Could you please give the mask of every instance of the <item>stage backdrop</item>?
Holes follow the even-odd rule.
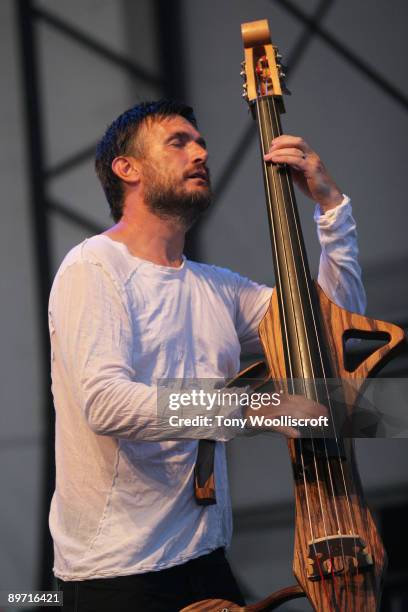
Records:
[[[400,0],[390,3],[344,0],[279,0],[156,1],[72,0],[25,2],[0,2],[1,21],[0,58],[6,79],[1,100],[3,221],[1,225],[1,271],[2,377],[1,435],[0,589],[34,589],[44,575],[43,558],[44,540],[40,526],[44,516],[44,483],[49,475],[47,440],[53,415],[47,400],[48,365],[44,352],[44,287],[71,246],[109,226],[108,208],[93,172],[92,147],[109,122],[126,108],[142,100],[169,94],[192,103],[208,145],[216,199],[212,210],[195,233],[190,252],[202,261],[229,267],[260,282],[274,284],[255,127],[241,98],[240,62],[242,58],[240,23],[268,17],[274,41],[288,62],[288,84],[294,95],[286,100],[285,132],[302,136],[319,152],[343,191],[351,197],[359,230],[360,257],[368,296],[367,314],[406,325],[408,321],[406,214],[407,59],[406,3]],[[289,466],[283,439],[258,438],[234,441],[230,446],[230,473],[237,530],[231,553],[232,562],[247,594],[254,599],[293,581],[290,570],[292,542],[291,488]],[[359,462],[365,487],[379,512],[388,504],[395,508],[407,504],[406,439],[368,441],[358,444]],[[313,204],[298,196],[312,269],[317,272],[319,250],[313,221]],[[33,26],[37,92],[23,75],[30,61],[27,22]],[[401,360],[394,372],[399,375],[405,366]],[[37,155],[30,153],[29,134]]]

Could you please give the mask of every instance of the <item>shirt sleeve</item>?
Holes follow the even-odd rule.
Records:
[[[168,412],[168,393],[159,394],[157,385],[147,385],[137,380],[137,373],[133,367],[133,345],[132,320],[126,296],[116,281],[101,265],[88,261],[79,260],[69,265],[57,275],[50,297],[49,311],[52,357],[53,391],[56,410],[64,403],[64,392],[68,388],[89,426],[95,434],[135,440],[158,441],[176,439],[202,438],[226,441],[236,435],[232,428],[224,427],[214,419],[201,427],[193,427],[184,421],[176,427],[170,425],[169,418],[174,413]],[[232,405],[228,407],[214,407],[211,415],[241,416],[241,408]],[[183,412],[184,419],[197,417],[197,407],[184,407]]]
[[[356,223],[352,215],[350,199],[345,195],[342,204],[322,215],[320,206],[316,205],[314,218],[316,223],[318,236],[321,246],[321,254],[319,267],[318,282],[328,297],[341,307],[351,311],[364,314],[366,306],[366,297],[361,277],[361,269],[358,262],[358,252]]]
[[[237,275],[236,302],[236,330],[241,346],[242,353],[260,353],[262,350],[258,334],[258,326],[268,307],[272,293],[272,288],[258,284],[245,277]]]
[[[318,282],[328,297],[340,306],[353,312],[364,313],[366,305],[366,297],[361,278],[361,269],[358,263],[358,253],[356,224],[352,214],[350,199],[345,195],[342,204],[322,215],[319,205],[316,205],[314,218],[317,226],[317,232],[321,247],[321,254],[319,266]],[[237,331],[243,353],[262,351],[258,335],[258,327],[270,301],[272,289],[239,276],[237,283],[236,301],[237,305]]]

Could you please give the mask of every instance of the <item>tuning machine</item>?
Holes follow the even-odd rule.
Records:
[[[248,100],[248,93],[247,88],[248,86],[246,82],[243,83],[243,88],[242,97],[247,100]]]
[[[279,69],[279,77],[281,85],[282,91],[287,94],[290,95],[291,95],[291,93],[287,87],[286,82],[286,72],[283,71],[283,69]]]
[[[272,46],[275,54],[276,65],[281,85],[282,92],[288,95],[292,95],[290,91],[287,87],[285,80],[287,68],[282,62],[283,56],[279,51],[278,46]]]
[[[286,94],[287,95],[291,95],[291,91],[288,88],[286,84],[286,72],[283,71],[282,66],[281,66],[279,70],[279,76],[282,92]]]
[[[274,45],[273,48],[275,53],[275,57],[277,62],[281,62],[280,61],[283,57],[281,53],[279,51],[278,47]]]
[[[245,67],[246,63],[244,59],[240,64],[241,68],[240,75],[242,77],[243,81],[243,86],[242,84],[243,89],[242,96],[244,99],[248,101],[248,94],[247,90],[248,86],[247,83],[247,77]]]
[[[287,86],[285,81],[287,74],[287,66],[280,61],[283,59],[283,56],[278,52],[277,47],[274,47],[275,51],[275,55],[277,62],[276,66],[278,70],[278,73],[281,85],[282,92],[288,95],[291,95],[291,93]]]

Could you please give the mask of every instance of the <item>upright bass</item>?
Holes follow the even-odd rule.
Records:
[[[344,310],[332,302],[311,278],[289,168],[262,161],[276,283],[269,307],[259,327],[259,333],[266,361],[253,364],[229,383],[235,386],[242,379],[280,380],[289,393],[296,393],[327,406],[333,425],[331,437],[288,439],[288,448],[293,471],[296,515],[293,569],[298,585],[280,590],[258,603],[242,607],[225,600],[207,600],[190,605],[182,611],[257,612],[273,610],[283,603],[297,597],[307,597],[313,609],[322,612],[374,612],[379,609],[382,581],[386,566],[386,554],[378,532],[364,498],[356,463],[352,439],[340,437],[336,430],[336,418],[329,388],[332,379],[342,381],[342,404],[348,416],[352,415],[357,394],[364,380],[382,365],[405,339],[403,330],[392,324],[372,319]],[[284,112],[280,57],[277,49],[271,42],[268,21],[262,20],[243,24],[242,29],[245,56],[242,73],[245,78],[245,94],[258,127],[262,156],[268,152],[272,139],[282,134],[280,116]],[[345,339],[351,336],[379,338],[387,341],[352,371],[345,368]],[[205,486],[196,482],[196,497],[210,504],[214,489],[213,474],[207,473]],[[200,445],[208,451],[212,442],[203,440]]]

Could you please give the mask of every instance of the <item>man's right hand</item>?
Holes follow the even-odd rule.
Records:
[[[244,417],[248,419],[246,427],[250,429],[258,430],[263,432],[270,431],[275,431],[284,435],[289,438],[298,438],[302,436],[297,428],[290,426],[278,426],[268,427],[264,425],[261,426],[251,422],[250,416],[264,417],[264,419],[275,419],[283,416],[289,416],[295,419],[319,419],[319,417],[329,417],[327,408],[323,405],[300,395],[292,395],[282,394],[280,404],[278,405],[273,405],[271,396],[271,404],[264,406],[263,404],[259,409],[255,409],[250,406],[244,409]]]

